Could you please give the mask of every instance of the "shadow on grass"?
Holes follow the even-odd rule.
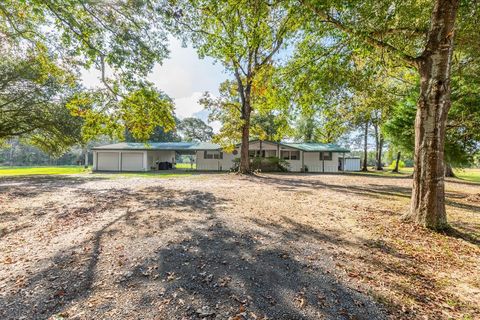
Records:
[[[475,245],[480,246],[480,239],[476,236],[472,235],[476,232],[478,235],[478,228],[470,228],[466,226],[462,225],[462,229],[466,230],[464,231],[459,229],[453,226],[450,226],[446,229],[440,232],[443,235],[458,239],[461,239],[465,241]]]
[[[271,185],[277,186],[279,189],[287,191],[294,191],[298,188],[308,188],[315,189],[324,188],[344,193],[370,197],[370,198],[383,199],[392,199],[396,197],[407,198],[407,199],[411,198],[411,187],[394,186],[386,184],[387,185],[369,184],[367,179],[362,186],[354,185],[340,185],[328,183],[320,180],[311,180],[295,179],[294,176],[288,175],[279,175],[275,176],[261,175],[252,176],[253,181],[259,181]],[[445,203],[448,205],[475,213],[480,213],[480,206],[452,200],[453,199],[461,199],[465,195],[450,192],[446,192],[446,198]],[[379,178],[376,176],[368,176],[368,179],[374,179]],[[387,177],[381,177],[382,179]]]

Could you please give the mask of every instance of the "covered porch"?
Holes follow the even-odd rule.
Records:
[[[249,148],[249,154],[251,158],[257,157],[262,158],[277,157],[287,162],[289,166],[289,171],[296,172],[324,172],[326,173],[342,171],[347,171],[348,169],[344,164],[346,161],[346,154],[350,151],[333,144],[301,143],[278,143],[274,142],[257,140],[250,143]]]

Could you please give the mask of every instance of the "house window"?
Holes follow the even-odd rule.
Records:
[[[299,160],[300,158],[300,151],[290,151],[290,160]]]
[[[282,150],[281,153],[281,158],[284,160],[300,160],[300,151],[288,151]]]
[[[263,157],[264,159],[265,155],[265,150],[249,150],[249,156],[250,158],[257,157]]]
[[[267,158],[270,157],[275,157],[276,155],[276,151],[274,150],[266,150],[265,155]]]
[[[223,152],[215,151],[204,151],[204,159],[223,159]]]
[[[326,161],[332,160],[332,152],[320,152],[320,160],[328,160]]]

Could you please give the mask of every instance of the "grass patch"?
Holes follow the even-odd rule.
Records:
[[[196,163],[194,163],[192,167],[190,163],[178,163],[174,166],[178,169],[196,169]]]
[[[457,177],[458,178],[464,180],[473,182],[478,183],[480,183],[480,169],[476,168],[474,169],[458,169],[454,172]]]
[[[27,166],[23,167],[7,167],[3,166],[5,167],[0,167],[0,176],[12,176],[35,175],[53,175],[70,174],[74,174],[91,173],[91,168],[86,169],[82,166],[43,166],[31,167]]]
[[[406,168],[401,168],[399,173],[395,173],[390,170],[386,168],[382,171],[378,171],[369,169],[371,171],[365,172],[348,172],[351,173],[362,175],[385,176],[385,177],[406,176],[410,175],[414,172],[412,167],[404,167]],[[457,178],[459,179],[476,183],[480,183],[480,169],[476,168],[468,168],[466,169],[455,169],[454,172]]]

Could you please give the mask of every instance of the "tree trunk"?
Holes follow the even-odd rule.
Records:
[[[445,177],[455,177],[455,172],[454,174],[452,166],[448,163],[446,163],[445,166]]]
[[[420,96],[418,101],[415,125],[415,147],[413,183],[411,209],[407,218],[423,226],[437,230],[447,228],[447,220],[445,207],[444,180],[444,151],[445,129],[447,116],[450,106],[450,95],[451,91],[450,78],[453,50],[454,26],[460,0],[437,0],[432,11],[431,24],[427,39],[426,47],[418,62],[418,66],[421,79],[420,86]]]
[[[399,164],[401,156],[401,154],[400,150],[397,154],[396,162],[395,167],[392,171],[393,172],[394,172],[398,173],[399,171]]]
[[[250,173],[250,169],[249,148],[249,120],[245,119],[245,123],[242,127],[242,138],[240,154],[240,160],[239,173],[245,174]]]
[[[367,172],[368,170],[367,164],[368,156],[368,121],[365,122],[364,137],[364,156],[362,168],[362,171]]]
[[[88,150],[86,146],[84,149],[84,168],[88,168],[89,163],[88,156]]]
[[[245,89],[244,101],[242,105],[242,118],[244,122],[242,128],[242,137],[240,155],[240,160],[239,173],[246,174],[251,172],[250,168],[249,147],[249,141],[250,119],[251,112],[250,97],[250,90],[251,86],[248,82]]]
[[[14,165],[13,159],[14,154],[15,146],[13,142],[13,139],[10,146],[9,159],[9,165],[12,166]]]
[[[376,141],[376,170],[383,170],[382,157],[384,140],[382,135],[380,131],[379,133],[378,127],[376,127],[376,132],[377,136]]]

